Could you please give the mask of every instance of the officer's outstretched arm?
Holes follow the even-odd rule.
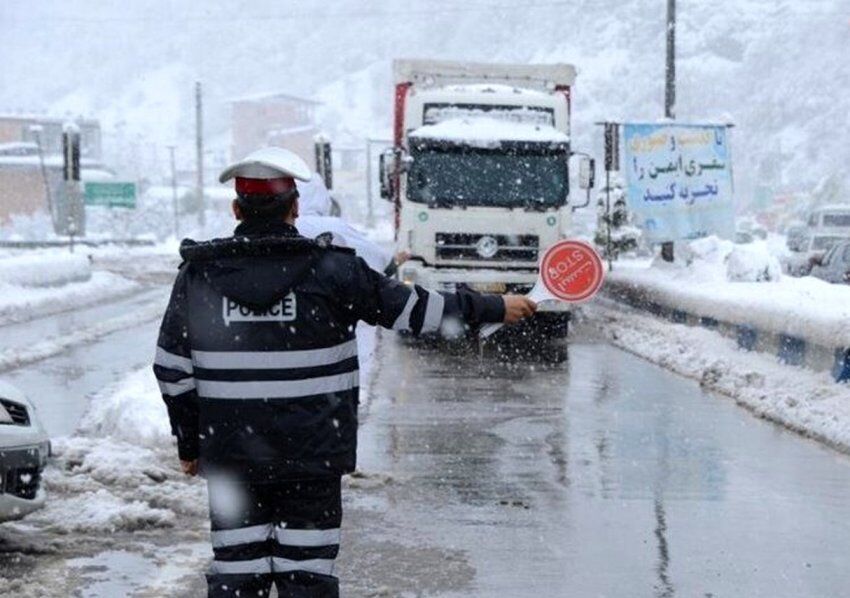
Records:
[[[189,340],[185,276],[185,265],[178,274],[166,312],[161,325],[153,368],[164,400],[167,406],[172,432],[177,438],[179,458],[183,461],[194,461],[199,457],[198,400],[195,385]]]
[[[465,326],[476,326],[480,324],[504,322],[506,314],[505,302],[500,295],[480,294],[465,288],[452,293],[429,290],[417,285],[406,285],[393,278],[386,277],[369,268],[361,258],[354,258],[356,262],[352,283],[354,288],[350,290],[356,298],[352,306],[357,318],[371,324],[397,330],[409,331],[415,334],[448,331],[454,334]]]

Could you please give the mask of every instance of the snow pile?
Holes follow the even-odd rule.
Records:
[[[107,300],[129,294],[140,287],[137,283],[110,272],[94,272],[89,281],[72,283],[56,288],[26,288],[0,283],[0,324],[25,321]]]
[[[734,248],[734,244],[727,240],[721,239],[713,235],[677,245],[677,253],[681,253],[681,257],[677,256],[676,263],[683,263],[696,269],[706,270],[703,265],[710,266],[722,264]],[[659,262],[659,266],[665,262]]]
[[[834,383],[829,374],[780,364],[772,356],[740,350],[734,341],[706,329],[674,324],[653,317],[604,306],[602,301],[582,308],[589,320],[596,323],[611,342],[623,349],[699,382],[705,388],[728,396],[757,415],[775,422],[804,435],[817,439],[845,452],[850,452],[850,385]]]
[[[744,245],[736,245],[727,257],[727,279],[733,282],[762,282],[777,281],[781,278],[782,270],[779,260],[769,252],[766,243],[755,243]]]
[[[501,141],[564,144],[569,143],[569,136],[551,126],[538,125],[481,117],[483,118],[468,118],[450,119],[436,124],[423,126],[413,131],[409,135],[413,138],[452,141],[486,149],[500,147]]]
[[[54,440],[55,457],[44,473],[44,486],[49,498],[44,509],[26,518],[27,523],[46,530],[66,533],[132,531],[156,527],[173,527],[179,516],[205,516],[206,502],[201,481],[187,479],[180,471],[175,449],[168,444],[155,448],[136,445],[112,439],[79,436]]]
[[[766,331],[791,335],[828,348],[850,347],[850,286],[830,284],[811,277],[799,278],[779,277],[779,269],[762,240],[743,247],[710,237],[677,248],[677,261],[671,265],[656,258],[648,268],[644,263],[620,261],[607,276],[607,284],[612,291],[619,288],[640,294],[642,299],[694,314],[733,324],[747,324]],[[763,282],[737,282],[735,279],[770,280],[769,287]]]
[[[173,440],[165,407],[150,369],[145,368],[127,375],[114,392],[92,401],[86,414],[80,423],[79,432],[84,435],[95,437],[107,437],[145,447],[169,446]]]
[[[50,496],[46,508],[29,516],[25,522],[48,531],[67,533],[131,531],[150,528],[173,527],[180,516],[205,517],[207,506],[203,483],[198,479],[189,479],[180,471],[174,439],[171,435],[165,407],[151,371],[146,368],[130,374],[117,384],[91,399],[91,404],[75,436],[53,440],[55,457],[45,472],[45,489]]]
[[[105,489],[78,493],[62,502],[50,501],[47,508],[36,518],[48,522],[44,527],[45,531],[67,533],[74,533],[82,531],[100,531],[112,533],[118,531],[132,531],[155,527],[173,527],[175,520],[174,513],[163,509],[152,508],[141,501],[125,501]]]
[[[23,254],[0,259],[0,284],[24,287],[48,287],[59,286],[74,282],[81,282],[88,281],[92,275],[91,263],[87,256],[79,253],[71,254],[67,252],[50,251],[37,253]]]

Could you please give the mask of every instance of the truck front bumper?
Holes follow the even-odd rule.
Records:
[[[531,290],[538,277],[537,272],[516,270],[440,268],[427,267],[418,262],[411,261],[404,264],[399,272],[401,280],[407,284],[416,284],[429,289],[454,292],[458,285],[463,284],[474,290],[484,293],[504,294],[509,293],[524,294]],[[539,312],[570,312],[569,304],[558,301],[548,301],[540,304]]]

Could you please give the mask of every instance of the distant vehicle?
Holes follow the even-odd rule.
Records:
[[[737,230],[735,234],[734,242],[737,244],[748,244],[753,242],[754,240],[753,234],[751,232],[742,230]]]
[[[751,218],[745,217],[738,220],[736,224],[736,234],[739,233],[748,234],[752,240],[756,238],[763,240],[767,239],[768,232],[763,226]]]
[[[830,235],[819,235],[810,236],[805,239],[801,250],[790,256],[784,261],[784,268],[787,273],[793,276],[804,276],[810,274],[814,265],[821,261],[829,250],[836,245],[846,241],[850,241],[850,237],[841,237]]]
[[[804,223],[800,222],[791,225],[787,228],[786,235],[786,244],[789,250],[797,252],[803,251],[805,246],[808,234],[808,226]]]
[[[822,234],[832,234],[838,236],[850,237],[850,204],[833,204],[819,207],[812,211],[808,219],[808,226],[812,229],[817,230]]]
[[[41,490],[41,475],[51,451],[49,438],[37,416],[35,408],[20,390],[9,384],[0,381],[0,522],[18,519],[42,507],[46,498]]]
[[[846,241],[850,241],[850,204],[845,205],[837,204],[818,207],[811,212],[807,220],[805,229],[801,231],[796,226],[789,228],[786,241],[788,248],[798,253],[787,258],[784,265],[787,273],[796,276],[802,276],[810,273],[814,264],[821,260],[833,246]]]
[[[835,245],[821,258],[814,261],[811,271],[811,275],[831,283],[844,284],[850,283],[850,241],[845,241]]]

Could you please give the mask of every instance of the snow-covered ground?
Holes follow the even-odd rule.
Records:
[[[72,255],[67,249],[0,250],[0,325],[27,321],[45,316],[107,302],[139,292],[141,288],[140,282],[153,275],[173,272],[179,260],[176,241],[172,241],[149,247],[133,247],[107,246],[95,248],[78,246]],[[4,358],[0,353],[0,363],[5,363]],[[77,331],[84,334],[92,331]]]
[[[747,324],[766,331],[791,335],[828,348],[850,347],[850,286],[830,284],[812,277],[796,278],[781,275],[774,252],[762,241],[746,245],[737,245],[711,237],[677,247],[677,261],[670,264],[657,259],[653,261],[619,261],[608,275],[608,281],[614,285],[622,285],[639,290],[647,299],[675,309],[733,324]]]
[[[20,251],[5,251],[0,258],[0,325],[27,320],[80,307],[112,298],[126,295],[138,289],[138,284],[115,273],[93,270],[91,253],[81,251],[78,247],[77,253],[72,254],[65,250],[51,249]]]

